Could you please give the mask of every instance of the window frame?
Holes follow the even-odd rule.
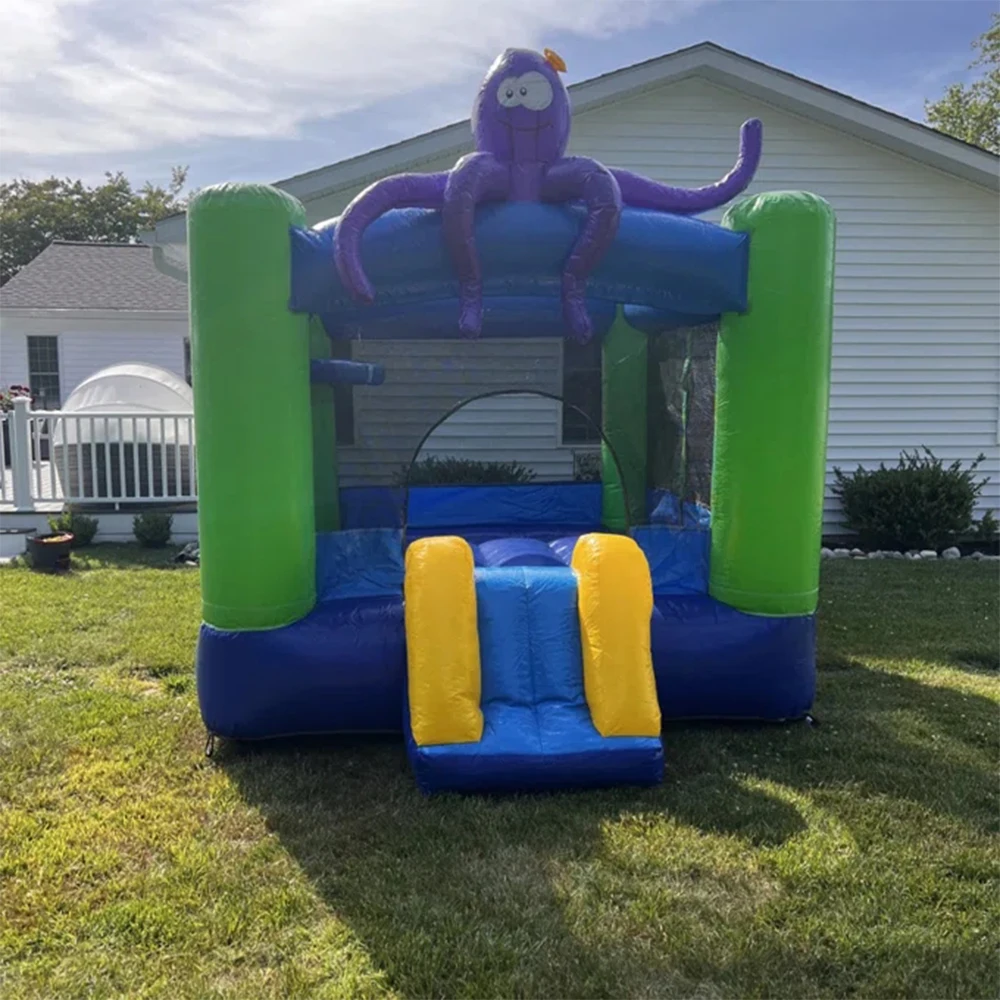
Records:
[[[558,441],[560,447],[576,449],[591,449],[600,448],[602,443],[601,433],[603,404],[602,339],[596,336],[585,345],[580,345],[563,337],[560,344],[559,384],[561,401]],[[570,407],[579,405],[567,395],[567,375],[569,370],[567,364],[567,349],[573,350],[580,346],[597,352],[597,361],[596,366],[575,369],[574,374],[596,374],[597,394],[597,414],[588,413],[595,424],[585,423],[588,435],[585,439],[576,439],[566,435],[567,414],[573,414],[578,421],[579,417]],[[580,407],[586,412],[586,407]]]
[[[28,385],[31,391],[32,397],[39,409],[50,410],[60,410],[62,403],[61,352],[60,337],[56,334],[28,334],[25,339],[26,359],[26,364],[28,376]],[[55,371],[43,371],[34,369],[32,363],[32,342],[39,341],[53,342],[54,349]],[[55,378],[55,386],[56,406],[48,406],[48,393],[41,391],[35,378]]]

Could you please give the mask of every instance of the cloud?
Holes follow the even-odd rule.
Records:
[[[596,37],[681,17],[704,0],[678,0],[672,3],[632,0],[303,0],[0,0],[0,22],[9,27],[0,36],[0,144],[8,170],[12,160],[130,152],[221,138],[291,138],[304,121],[332,118],[404,95],[420,93],[476,73],[507,44],[540,48],[554,31]]]

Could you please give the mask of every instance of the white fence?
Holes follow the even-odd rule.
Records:
[[[37,502],[60,501],[70,503],[170,503],[195,502],[197,493],[194,424],[191,413],[137,413],[118,410],[81,413],[31,410],[28,399],[17,399],[13,410],[3,415],[4,463],[0,501],[19,510],[32,510]]]

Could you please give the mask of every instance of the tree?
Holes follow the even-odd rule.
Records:
[[[925,102],[925,113],[928,123],[943,132],[996,153],[1000,153],[1000,14],[993,13],[991,26],[972,44],[978,55],[971,65],[986,67],[985,75],[968,85],[954,84],[948,87],[943,97],[935,102]]]
[[[123,173],[107,173],[102,184],[90,187],[78,180],[52,177],[41,181],[18,179],[0,185],[0,285],[5,283],[54,239],[101,242],[133,242],[141,230],[149,228],[163,217],[184,209],[185,201],[181,194],[187,175],[187,167],[173,167],[170,183],[164,188],[147,183],[136,191]]]

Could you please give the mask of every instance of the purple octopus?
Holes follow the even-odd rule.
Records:
[[[580,201],[587,209],[586,220],[564,266],[562,277],[563,311],[570,335],[583,342],[592,335],[585,300],[586,281],[615,238],[623,205],[684,215],[706,211],[728,201],[748,187],[759,164],[762,142],[762,122],[749,119],[741,126],[739,154],[734,168],[717,183],[694,189],[671,187],[625,170],[610,168],[590,158],[564,156],[572,124],[569,97],[559,75],[566,66],[555,52],[508,49],[491,66],[476,97],[472,118],[476,151],[461,158],[450,171],[428,174],[401,174],[378,181],[355,197],[344,212],[336,230],[334,258],[342,283],[356,299],[371,303],[375,292],[363,269],[360,250],[363,233],[372,222],[393,208],[414,207],[441,210],[444,238],[461,286],[459,327],[464,336],[475,337],[482,331],[482,274],[474,237],[475,208],[480,202],[511,200],[555,202]]]

